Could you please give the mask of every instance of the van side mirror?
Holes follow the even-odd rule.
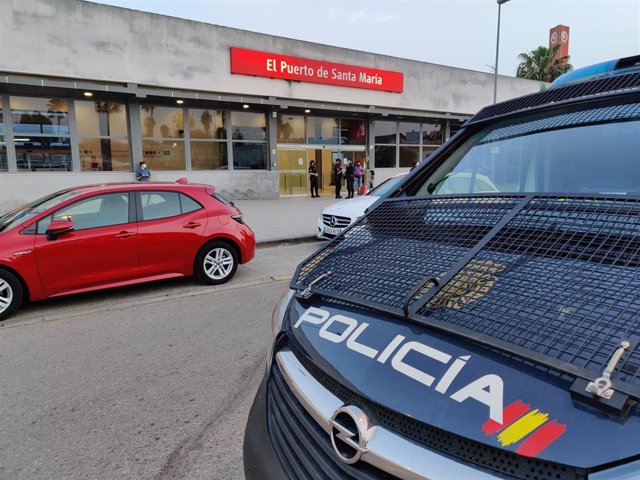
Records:
[[[75,226],[70,220],[58,220],[56,221],[52,221],[48,226],[46,232],[48,240],[53,240],[57,239],[58,235],[74,230]]]

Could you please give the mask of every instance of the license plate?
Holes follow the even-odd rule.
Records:
[[[337,235],[341,233],[342,233],[343,229],[341,228],[325,227],[325,233],[333,235]]]

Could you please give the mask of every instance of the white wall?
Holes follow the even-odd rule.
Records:
[[[49,173],[28,172],[17,174],[0,174],[0,214],[15,208],[24,203],[65,188],[87,184],[118,182],[129,182],[134,180],[134,173],[98,172],[81,172]],[[234,171],[233,173],[225,171],[199,172],[170,172],[152,171],[153,181],[168,181],[172,182],[180,178],[186,178],[192,183],[202,183],[216,186],[217,192],[230,199],[278,198],[278,173],[266,171]]]
[[[468,114],[473,114],[492,100],[493,75],[487,73],[443,66],[289,39],[76,0],[2,0],[0,22],[0,45],[5,46],[0,57],[0,71],[16,73],[118,82],[214,92],[343,103],[359,105]],[[404,72],[404,93],[392,93],[230,74],[230,50],[231,46],[253,49],[334,62]],[[500,76],[498,86],[499,100],[539,91],[539,82]]]

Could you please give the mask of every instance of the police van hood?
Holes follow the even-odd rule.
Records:
[[[326,375],[364,399],[365,405],[360,405],[371,412],[372,402],[420,422],[491,447],[507,450],[520,455],[585,469],[596,467],[636,456],[640,453],[640,417],[636,411],[624,418],[618,418],[572,400],[570,393],[571,382],[559,375],[477,345],[389,316],[328,301],[318,300],[310,303],[294,301],[287,324],[292,348]]]

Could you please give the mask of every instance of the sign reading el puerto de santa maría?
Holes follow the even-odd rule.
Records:
[[[398,93],[403,91],[403,74],[399,72],[335,63],[258,51],[231,47],[230,51],[231,61],[231,73],[298,81],[385,91]]]

